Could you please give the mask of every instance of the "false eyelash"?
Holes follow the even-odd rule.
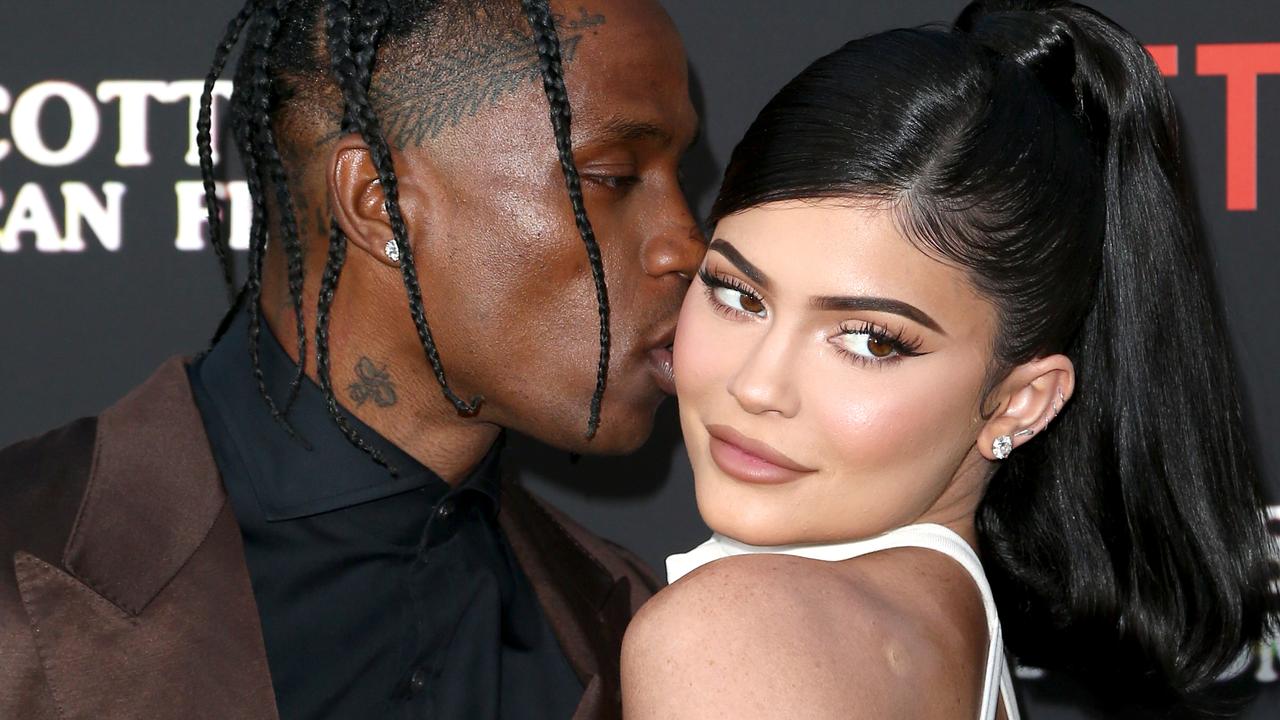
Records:
[[[763,304],[763,299],[754,291],[739,280],[730,276],[714,274],[704,266],[697,273],[704,285],[707,296],[716,309],[731,317],[736,317],[742,315],[740,311],[726,306],[714,297],[714,290],[718,288],[730,289]]]
[[[915,357],[924,354],[918,351],[923,342],[919,337],[908,338],[903,330],[892,330],[864,320],[855,324],[845,321],[838,326],[840,334],[866,334],[880,342],[888,342],[895,352],[894,356],[881,360],[869,360],[837,345],[837,352],[854,360],[867,364],[882,364],[895,362],[907,357]],[[743,313],[725,305],[715,298],[714,291],[718,288],[730,289],[763,304],[763,299],[754,291],[736,278],[712,272],[704,265],[698,272],[698,276],[704,285],[707,297],[717,311],[730,318],[739,318]]]
[[[836,345],[838,351],[862,361],[878,363],[891,362],[904,357],[914,357],[924,354],[919,352],[922,342],[918,337],[908,339],[902,330],[892,331],[886,328],[863,320],[855,325],[844,321],[838,326],[841,334],[865,334],[878,341],[890,344],[896,355],[882,360],[871,361]]]

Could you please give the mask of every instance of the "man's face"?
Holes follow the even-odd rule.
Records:
[[[679,165],[697,130],[697,115],[690,101],[685,53],[673,25],[656,2],[620,0],[555,6],[565,62],[566,85],[573,112],[572,138],[586,209],[600,247],[608,290],[612,347],[599,431],[594,440],[586,440],[589,402],[596,383],[601,323],[587,252],[576,225],[557,152],[541,81],[526,73],[537,66],[532,44],[508,68],[524,68],[520,89],[502,97],[502,69],[471,88],[478,98],[498,96],[497,101],[439,136],[423,151],[408,150],[400,171],[402,194],[435,188],[433,195],[417,198],[416,226],[410,228],[428,316],[452,387],[462,397],[486,397],[477,420],[499,424],[565,449],[597,453],[634,451],[650,435],[655,411],[671,387],[664,388],[678,309],[706,246],[680,188]],[[416,337],[406,322],[403,352],[422,354]]]

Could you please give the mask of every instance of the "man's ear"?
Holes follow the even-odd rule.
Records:
[[[1056,354],[1032,360],[1014,368],[998,386],[993,394],[997,407],[978,435],[977,442],[979,452],[989,460],[998,460],[994,447],[997,438],[1010,437],[1014,449],[1045,430],[1073,394],[1075,377],[1073,362],[1066,355]]]
[[[377,170],[367,146],[358,134],[348,134],[338,140],[331,152],[327,183],[335,220],[352,246],[361,250],[377,261],[389,266],[398,267],[398,263],[387,256],[386,247],[393,235],[385,204],[385,198]],[[411,219],[414,202],[402,192],[399,198],[401,212],[408,228],[415,227]]]

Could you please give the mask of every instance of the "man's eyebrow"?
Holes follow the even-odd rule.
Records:
[[[670,144],[673,140],[672,133],[668,129],[653,123],[622,118],[614,118],[604,123],[594,138],[601,142],[616,141],[654,141],[663,145]]]
[[[770,283],[769,279],[761,270],[751,263],[732,245],[727,241],[721,238],[716,238],[709,245],[708,252],[717,252],[721,255],[751,280],[765,290],[769,289]]]
[[[912,320],[944,336],[948,335],[935,320],[918,308],[908,303],[890,298],[862,296],[822,296],[811,298],[811,307],[824,311],[865,311],[884,312],[899,315]]]

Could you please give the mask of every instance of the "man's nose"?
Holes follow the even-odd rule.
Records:
[[[686,280],[691,280],[701,264],[707,248],[705,236],[701,227],[686,210],[683,214],[647,240],[642,248],[642,267],[647,274],[656,278],[670,274],[677,275]]]

